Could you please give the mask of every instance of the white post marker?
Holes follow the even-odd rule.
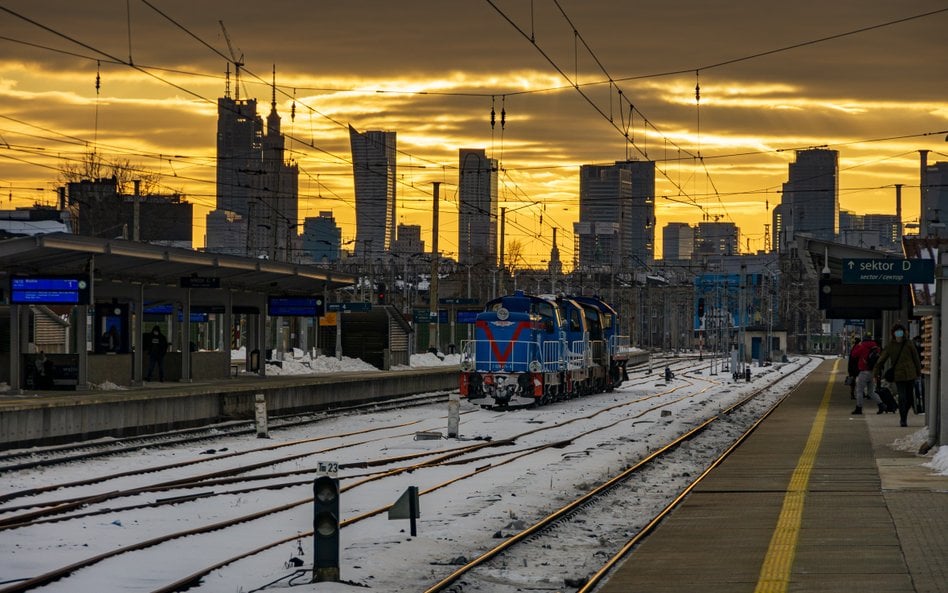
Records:
[[[268,429],[268,420],[265,394],[259,393],[255,395],[255,420],[258,438],[269,438]]]
[[[448,411],[448,425],[447,434],[448,438],[457,438],[459,433],[460,397],[460,393],[456,391],[449,394]]]

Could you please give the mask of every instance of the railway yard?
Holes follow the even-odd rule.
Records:
[[[448,393],[382,406],[375,405],[272,420],[267,440],[240,423],[121,442],[109,439],[83,445],[8,451],[0,455],[1,593],[17,591],[212,591],[241,592],[284,589],[311,582],[313,558],[313,480],[325,467],[339,464],[341,526],[340,581],[308,584],[314,591],[445,591],[592,590],[600,570],[646,534],[656,520],[823,360],[801,357],[755,370],[748,382],[696,358],[656,359],[653,369],[637,368],[618,390],[534,408],[498,411],[462,399],[458,438],[446,438]],[[386,511],[410,485],[420,489],[420,514],[414,538],[407,520],[388,520]],[[663,370],[667,365],[675,376],[666,382]]]

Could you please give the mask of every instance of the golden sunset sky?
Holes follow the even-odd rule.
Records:
[[[272,2],[149,0],[0,0],[0,191],[6,208],[53,202],[64,169],[93,151],[107,160],[129,161],[144,173],[160,175],[161,192],[182,192],[195,206],[195,246],[203,246],[203,217],[215,204],[216,98],[224,94],[228,49],[219,22],[223,20],[237,54],[244,58],[240,95],[258,98],[262,117],[269,111],[271,70],[275,64],[279,109],[291,156],[300,164],[300,219],[330,210],[342,227],[344,242],[355,237],[355,218],[348,127],[398,132],[398,222],[422,225],[425,242],[430,242],[432,183],[441,181],[439,247],[450,256],[457,253],[457,149],[483,148],[500,162],[500,205],[508,209],[507,240],[525,244],[525,265],[540,266],[549,256],[553,226],[564,262],[572,261],[572,224],[578,218],[579,165],[635,158],[656,160],[657,256],[661,248],[661,228],[670,221],[728,220],[740,226],[742,251],[763,249],[764,233],[796,149],[826,145],[840,152],[840,206],[861,213],[893,213],[896,184],[903,184],[904,220],[918,219],[919,149],[931,150],[929,162],[948,160],[948,3],[919,0],[678,1],[670,3],[621,2],[614,0],[380,0]]]

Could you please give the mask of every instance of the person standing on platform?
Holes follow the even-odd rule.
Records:
[[[907,413],[913,402],[915,381],[921,374],[921,363],[919,354],[913,342],[908,339],[905,327],[900,323],[895,323],[891,329],[891,338],[884,348],[874,369],[877,382],[887,361],[890,368],[885,371],[885,380],[895,384],[898,392],[898,403],[900,418],[900,426],[907,427]]]
[[[155,325],[151,333],[147,337],[146,343],[149,360],[148,369],[145,380],[150,382],[156,365],[158,368],[158,373],[159,381],[163,382],[164,378],[164,359],[168,346],[168,341],[157,325]]]
[[[879,368],[875,358],[880,357],[878,344],[872,339],[871,335],[866,334],[860,344],[853,348],[853,356],[857,357],[859,371],[855,383],[856,406],[851,414],[857,415],[862,414],[863,401],[867,397],[877,403],[879,409],[878,413],[884,413],[886,408],[881,399],[875,392],[873,380],[873,368]]]
[[[851,399],[855,399],[855,391],[856,379],[859,373],[858,362],[858,357],[853,354],[862,340],[858,336],[853,339],[853,343],[849,351],[847,375],[850,388]]]

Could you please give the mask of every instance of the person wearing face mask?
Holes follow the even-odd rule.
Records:
[[[907,426],[907,413],[912,404],[915,380],[921,375],[921,363],[919,354],[913,342],[908,339],[905,327],[900,322],[892,325],[891,338],[884,348],[874,369],[878,383],[879,376],[888,363],[889,368],[885,372],[885,378],[887,382],[895,384],[898,392],[898,402],[900,418],[900,426]]]

